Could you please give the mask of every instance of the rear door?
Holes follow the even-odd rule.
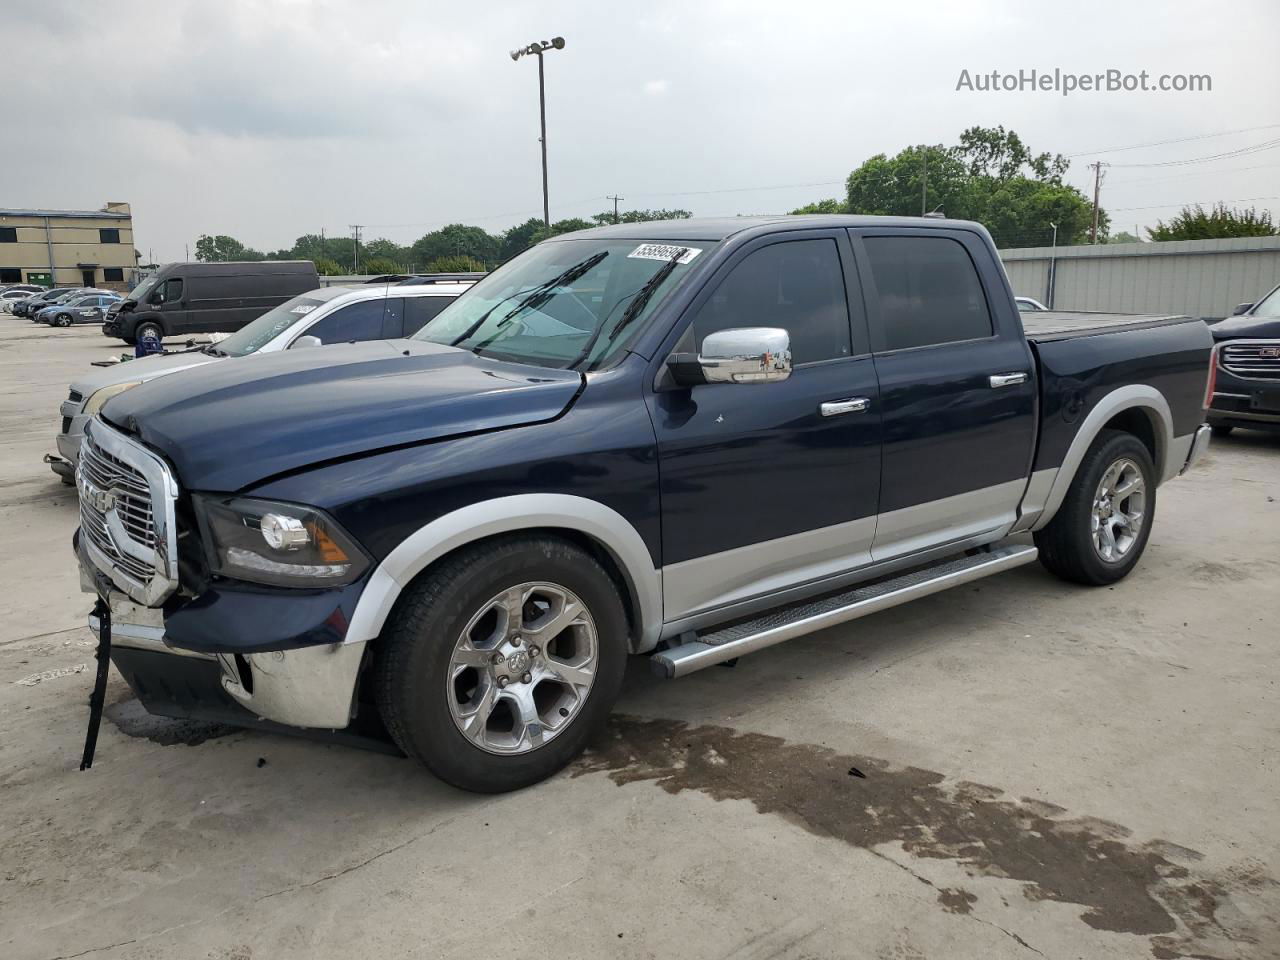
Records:
[[[660,475],[664,610],[668,622],[694,616],[791,588],[817,583],[868,563],[880,483],[880,428],[876,380],[847,240],[842,231],[798,231],[764,237],[743,247],[715,273],[685,313],[664,354],[696,352],[709,334],[729,328],[774,327],[789,331],[794,368],[789,380],[763,384],[706,384],[683,389],[661,380],[647,399],[657,438]]]
[[[456,296],[437,295],[405,297],[403,333],[399,335],[410,338],[453,301]]]
[[[368,341],[383,339],[386,298],[381,296],[375,299],[364,300],[341,307],[325,315],[304,329],[298,331],[290,347],[296,346],[298,337],[306,336],[318,338],[323,345]]]
[[[982,536],[1012,524],[1028,477],[1035,439],[1036,397],[1032,355],[986,242],[969,231],[869,228],[851,231],[866,297],[872,348],[879,384],[883,435],[880,513],[871,554],[877,562]]]

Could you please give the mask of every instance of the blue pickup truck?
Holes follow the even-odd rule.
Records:
[[[478,791],[512,790],[550,775],[581,751],[612,709],[629,655],[644,655],[671,678],[1034,560],[1073,583],[1108,585],[1133,570],[1153,529],[1158,486],[1191,466],[1209,443],[1205,414],[1212,337],[1199,319],[1019,313],[989,234],[977,223],[821,215],[614,225],[542,242],[476,284],[413,337],[234,360],[155,380],[108,400],[88,426],[77,475],[82,515],[76,542],[83,583],[111,624],[111,660],[151,712],[360,734],[383,726],[398,747],[452,784]]]

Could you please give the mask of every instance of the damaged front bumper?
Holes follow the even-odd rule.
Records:
[[[256,652],[207,652],[175,647],[166,636],[163,610],[138,605],[114,590],[107,597],[111,608],[112,660],[148,711],[167,716],[196,716],[233,722],[241,710],[252,716],[295,728],[346,729],[354,715],[357,683],[367,644],[363,641],[332,643]],[[92,576],[82,569],[82,587],[88,592],[99,593]],[[101,628],[97,617],[90,615],[89,626],[96,636]]]

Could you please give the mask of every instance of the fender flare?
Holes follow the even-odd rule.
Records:
[[[1145,413],[1152,422],[1156,450],[1154,460],[1158,485],[1168,478],[1167,463],[1174,443],[1172,415],[1167,401],[1161,392],[1152,386],[1141,384],[1134,384],[1121,387],[1104,396],[1092,409],[1081,423],[1059,467],[1041,513],[1030,529],[1039,530],[1051,521],[1064,500],[1086,453],[1106,423],[1116,415],[1130,409],[1138,409]]]
[[[636,652],[653,648],[659,639],[663,620],[661,577],[639,532],[621,515],[601,502],[578,496],[542,493],[509,496],[479,502],[448,513],[411,533],[377,565],[357,604],[344,643],[357,643],[377,638],[402,590],[427,566],[461,546],[499,534],[546,528],[568,529],[588,536],[607,550],[627,581],[637,620]]]

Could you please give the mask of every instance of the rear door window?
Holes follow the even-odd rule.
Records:
[[[877,291],[879,306],[879,351],[895,350],[985,338],[993,335],[992,319],[976,268],[969,254],[961,243],[949,237],[896,236],[892,237],[864,237],[864,244]]]
[[[388,297],[385,302],[382,331],[382,339],[396,339],[404,336],[404,324],[405,302],[404,298],[398,297]]]
[[[405,298],[404,317],[404,329],[403,336],[407,337],[413,335],[451,303],[456,298],[448,296],[429,295]]]

